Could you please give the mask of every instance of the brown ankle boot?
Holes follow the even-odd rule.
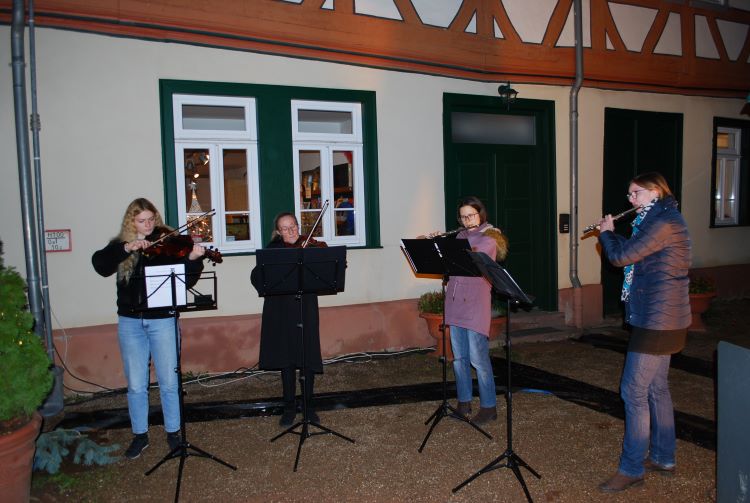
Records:
[[[491,407],[480,407],[478,413],[470,420],[476,424],[484,424],[497,419],[497,413],[496,406]]]
[[[471,413],[471,402],[461,402],[459,401],[456,409],[457,413],[463,417],[469,417]]]
[[[620,492],[639,485],[643,484],[643,477],[631,477],[621,473],[618,471],[615,475],[603,483],[599,485],[600,491],[608,493]]]

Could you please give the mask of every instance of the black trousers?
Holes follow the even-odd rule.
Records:
[[[297,373],[295,367],[289,367],[281,370],[281,374],[283,391],[283,400],[286,406],[295,406],[296,384]],[[305,373],[305,389],[308,399],[308,406],[312,405],[312,399],[315,375],[313,371],[307,370]]]

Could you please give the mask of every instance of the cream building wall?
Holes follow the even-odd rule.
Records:
[[[164,199],[158,88],[159,78],[368,90],[375,92],[377,103],[381,249],[351,250],[348,254],[347,291],[339,295],[321,298],[321,306],[356,304],[410,298],[439,287],[437,281],[414,278],[399,249],[399,240],[443,227],[443,200],[442,97],[445,92],[495,96],[498,85],[258,54],[174,44],[166,44],[40,28],[36,32],[39,111],[42,118],[41,144],[46,229],[71,228],[73,251],[47,254],[54,328],[104,324],[115,322],[114,278],[100,278],[90,266],[90,255],[116,234],[126,205],[135,197],[145,196],[163,209]],[[742,101],[585,89],[580,93],[579,227],[592,223],[604,211],[618,212],[625,207],[624,199],[601,208],[604,107],[684,113],[683,190],[683,209],[694,239],[695,266],[750,263],[750,228],[708,229],[712,116],[737,117]],[[5,242],[5,262],[24,272],[24,263],[14,127],[10,50],[0,51],[0,68],[6,68],[0,88],[0,148],[7,154],[2,166],[0,238]],[[559,213],[569,213],[569,87],[513,84],[521,98],[555,101],[557,205]],[[234,315],[260,312],[262,303],[249,283],[249,274],[256,261],[254,256],[228,257],[215,270],[219,279],[219,310],[200,315]],[[580,243],[579,276],[583,284],[599,283],[599,262],[592,239]],[[569,287],[569,235],[558,235],[558,288]],[[0,38],[10,40],[10,28],[1,26]]]

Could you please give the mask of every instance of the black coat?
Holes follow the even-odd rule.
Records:
[[[273,370],[292,367],[301,369],[303,365],[300,322],[300,302],[295,295],[267,295],[264,300],[262,319],[259,364],[260,369]],[[303,294],[301,298],[303,306],[305,367],[310,371],[322,373],[323,367],[320,349],[319,326],[318,299],[316,294]],[[251,281],[256,290],[261,291],[260,276],[257,265],[251,273]],[[266,248],[283,248],[284,244],[280,241],[272,241]]]
[[[195,285],[204,266],[203,259],[191,260],[187,257],[177,258],[157,255],[153,256],[146,256],[139,253],[138,261],[134,268],[133,274],[129,281],[117,281],[117,312],[119,316],[151,319],[172,317],[171,309],[146,309],[146,294],[144,276],[144,267],[151,266],[184,263],[185,267],[187,288]],[[102,249],[95,252],[92,257],[92,264],[97,273],[105,277],[116,274],[119,264],[132,255],[124,249],[125,242],[115,239]]]

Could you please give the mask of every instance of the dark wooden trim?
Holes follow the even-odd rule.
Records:
[[[251,8],[247,2],[223,2],[219,0],[185,0],[179,5],[170,0],[131,0],[127,2],[112,0],[37,0],[35,7],[37,26],[164,42],[172,42],[329,61],[402,71],[494,82],[503,81],[568,84],[574,79],[575,60],[572,48],[552,45],[567,20],[570,0],[560,0],[548,24],[542,44],[522,43],[501,3],[496,0],[465,0],[450,27],[446,29],[423,24],[408,0],[399,0],[396,4],[403,17],[401,21],[354,13],[352,0],[337,0],[334,10],[322,9],[320,0],[307,0],[301,4],[269,0],[254,0]],[[615,88],[696,95],[744,97],[750,77],[750,65],[745,57],[730,62],[718,34],[717,18],[750,25],[750,12],[733,9],[710,9],[662,0],[617,0],[621,3],[660,10],[640,53],[627,50],[612,18],[607,0],[591,0],[591,27],[592,47],[584,50],[586,82],[609,82]],[[681,15],[683,56],[652,54],[669,12]],[[694,19],[695,14],[706,16],[722,59],[714,61],[695,57]],[[475,12],[477,17],[477,33],[465,33],[465,27]],[[0,23],[10,23],[10,9],[0,7]],[[504,39],[494,38],[493,18],[503,32]],[[750,53],[750,32],[742,50],[743,56]],[[615,50],[606,50],[605,34],[609,35]]]

